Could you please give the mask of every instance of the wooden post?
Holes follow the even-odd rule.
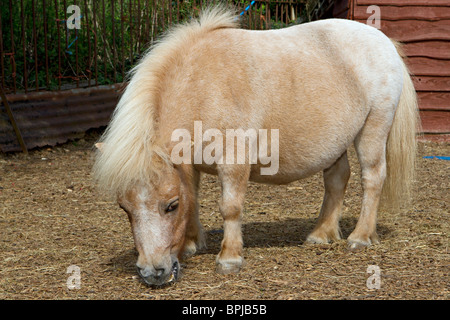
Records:
[[[18,126],[14,118],[12,111],[6,98],[6,96],[3,90],[3,88],[0,84],[0,93],[1,99],[3,102],[9,118],[14,129],[15,133],[23,152],[27,155],[28,155],[28,151]]]

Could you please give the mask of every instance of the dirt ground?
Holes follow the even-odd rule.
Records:
[[[136,253],[127,216],[118,206],[99,197],[91,181],[90,172],[93,160],[91,149],[97,135],[91,132],[85,139],[60,146],[32,151],[28,157],[21,154],[0,154],[0,299],[284,299],[449,299],[450,280],[449,237],[449,161],[422,158],[426,156],[450,156],[450,143],[420,142],[416,191],[412,209],[396,211],[381,210],[379,214],[378,231],[382,243],[355,253],[347,251],[346,239],[327,245],[311,245],[303,242],[312,229],[318,216],[323,194],[322,173],[304,180],[283,186],[249,185],[243,221],[246,267],[237,275],[220,275],[215,273],[215,257],[219,251],[222,237],[222,221],[218,211],[219,187],[215,176],[204,175],[202,179],[200,197],[202,223],[206,231],[208,247],[184,262],[181,281],[162,289],[150,289],[138,278],[135,269]],[[347,192],[341,227],[345,238],[351,233],[357,221],[361,198],[361,188],[359,182],[359,166],[351,149],[352,174]],[[71,274],[67,270],[72,264],[80,268],[80,289],[68,289],[67,282]],[[378,266],[381,277],[380,289],[368,289],[367,281],[373,274],[367,270],[372,265]]]

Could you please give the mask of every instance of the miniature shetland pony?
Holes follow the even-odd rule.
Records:
[[[376,227],[377,210],[383,190],[385,202],[395,202],[408,197],[414,171],[417,119],[417,99],[411,78],[396,44],[375,28],[353,21],[334,19],[311,22],[278,30],[256,31],[240,29],[235,14],[218,6],[205,11],[198,20],[172,28],[140,61],[131,73],[130,81],[119,102],[108,127],[98,143],[93,175],[101,188],[114,198],[128,215],[138,253],[137,267],[139,275],[150,285],[161,285],[172,282],[179,277],[179,259],[184,254],[192,254],[204,240],[198,214],[197,195],[201,172],[217,174],[221,185],[220,212],[224,220],[224,236],[216,262],[220,273],[238,272],[243,264],[243,240],[241,232],[241,217],[248,180],[271,184],[286,184],[323,171],[325,193],[317,224],[306,240],[313,243],[325,243],[340,239],[339,223],[345,190],[350,174],[347,151],[353,143],[360,163],[363,194],[360,217],[348,240],[350,249],[358,249],[378,242]],[[278,130],[278,139],[270,139],[267,148],[277,156],[278,170],[270,174],[262,174],[263,162],[232,163],[223,161],[230,151],[224,148],[213,163],[186,161],[173,163],[173,150],[181,141],[172,137],[176,130],[182,129],[194,138],[194,124],[200,120],[203,130],[214,130],[216,138],[230,129]],[[199,150],[208,146],[208,139],[201,139],[201,147],[189,140],[176,153],[188,160]]]

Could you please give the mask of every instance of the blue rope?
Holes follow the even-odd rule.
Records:
[[[247,6],[244,11],[240,13],[241,16],[245,14],[245,12],[247,12],[250,8],[255,2],[256,1],[253,1],[250,3],[251,4]]]
[[[76,37],[68,46],[66,52],[67,53],[71,55],[73,54],[72,52],[68,50],[78,39],[78,37]]]
[[[427,159],[433,159],[446,160],[450,160],[450,157],[442,156],[425,156],[422,158]]]

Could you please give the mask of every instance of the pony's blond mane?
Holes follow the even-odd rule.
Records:
[[[158,98],[162,89],[162,78],[170,63],[171,59],[176,56],[183,45],[188,45],[206,33],[219,28],[235,28],[239,26],[234,12],[222,6],[217,6],[203,11],[199,19],[171,28],[160,41],[150,48],[137,65],[129,74],[130,81],[113,114],[110,123],[99,141],[103,144],[101,151],[97,151],[93,168],[93,177],[102,191],[114,197],[121,195],[137,182],[144,182],[159,176],[158,163],[169,160],[167,153],[158,143],[158,136],[155,124],[156,111],[158,107]]]

